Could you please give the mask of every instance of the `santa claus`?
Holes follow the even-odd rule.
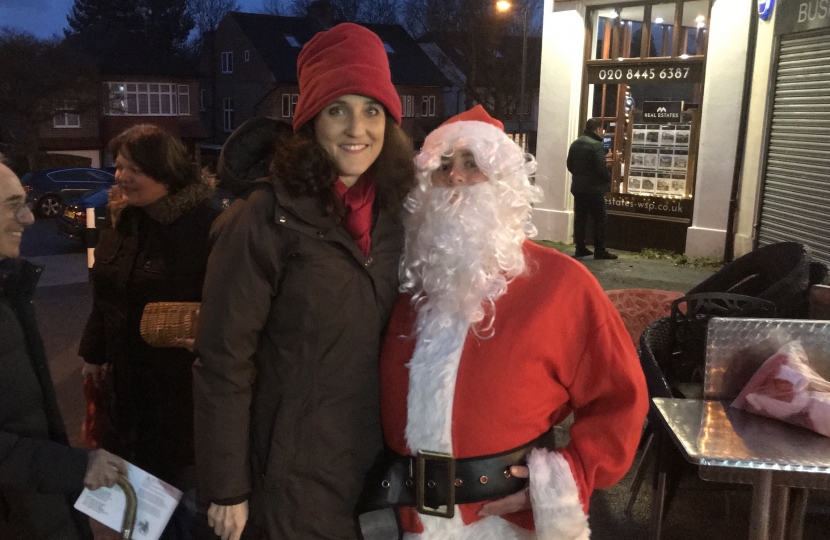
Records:
[[[592,275],[576,260],[526,240],[537,233],[530,221],[532,203],[541,201],[541,190],[530,182],[537,163],[504,134],[502,125],[479,106],[444,123],[429,135],[416,161],[419,182],[407,202],[406,246],[400,270],[402,292],[393,311],[381,359],[382,415],[387,445],[395,454],[385,473],[373,478],[389,506],[397,506],[406,540],[589,539],[587,512],[592,490],[615,484],[632,464],[648,405],[644,378],[635,351],[619,316]],[[557,449],[545,435],[573,412],[569,444]]]

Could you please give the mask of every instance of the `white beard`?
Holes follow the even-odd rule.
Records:
[[[462,321],[472,325],[476,334],[485,337],[491,332],[495,313],[495,301],[507,291],[508,283],[526,269],[522,245],[526,237],[525,231],[529,216],[530,204],[515,204],[516,193],[504,184],[487,181],[477,185],[453,188],[434,188],[414,191],[407,204],[414,210],[407,220],[406,244],[404,256],[401,262],[401,290],[411,293],[418,312],[417,333],[423,338],[440,329],[454,326]]]

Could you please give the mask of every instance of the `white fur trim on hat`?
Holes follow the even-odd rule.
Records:
[[[559,452],[536,448],[531,453],[528,460],[528,466],[530,470],[530,494],[538,540],[587,540],[591,537],[587,518],[579,498],[579,492],[569,464]]]
[[[443,148],[456,146],[456,141],[465,140],[488,141],[499,145],[506,142],[514,143],[503,131],[492,125],[484,122],[467,120],[454,122],[440,126],[433,131],[426,137],[422,151],[432,153]]]

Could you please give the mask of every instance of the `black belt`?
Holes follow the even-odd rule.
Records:
[[[511,475],[509,471],[511,466],[524,465],[527,454],[535,447],[544,446],[554,449],[552,429],[533,441],[502,453],[470,458],[456,458],[451,455],[420,451],[417,456],[402,456],[389,449],[376,462],[368,474],[359,503],[358,512],[363,513],[379,509],[412,506],[420,513],[448,518],[453,517],[455,505],[499,499],[524,489],[529,480]]]

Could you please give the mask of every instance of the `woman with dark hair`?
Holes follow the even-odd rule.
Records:
[[[403,199],[414,181],[411,143],[400,129],[401,104],[391,78],[383,41],[364,27],[345,22],[317,35],[305,45],[298,58],[299,98],[292,127],[261,119],[239,127],[223,148],[219,169],[223,185],[266,172],[258,149],[269,146],[270,174],[254,184],[214,225],[215,242],[208,266],[196,344],[201,362],[194,370],[196,452],[200,500],[208,509],[208,525],[224,540],[245,536],[309,540],[358,538],[356,507],[365,475],[382,448],[379,409],[378,366],[379,342],[398,289],[397,267],[404,241],[400,213]]]
[[[145,305],[152,302],[200,302],[209,249],[209,229],[219,212],[209,204],[213,189],[208,179],[201,176],[190,160],[181,142],[157,126],[145,124],[126,129],[109,144],[115,158],[116,184],[110,191],[108,206],[113,227],[102,229],[95,251],[95,263],[92,269],[93,307],[82,338],[79,353],[85,361],[83,373],[97,384],[106,380],[111,402],[110,418],[113,424],[101,434],[102,446],[139,467],[186,492],[195,488],[194,475],[192,380],[191,366],[196,357],[185,348],[155,348],[144,342],[138,330]],[[162,538],[189,538],[174,529],[187,522],[187,511],[182,506]],[[195,515],[195,505],[191,504],[191,515]]]

